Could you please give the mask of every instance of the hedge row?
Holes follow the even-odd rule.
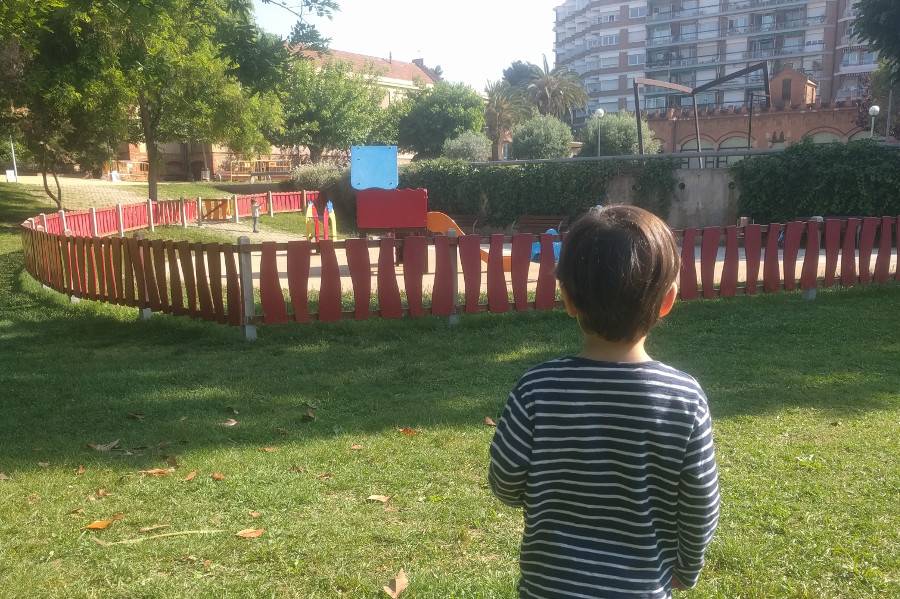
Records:
[[[880,146],[870,140],[862,140],[845,143],[815,144],[808,138],[776,154],[747,158],[728,167],[741,194],[738,201],[739,213],[753,218],[758,222],[788,222],[795,219],[813,216],[895,216],[900,214],[900,148]]]
[[[522,215],[566,214],[573,219],[595,204],[612,201],[632,203],[647,208],[663,218],[667,217],[676,182],[675,172],[679,160],[654,158],[643,160],[580,161],[532,164],[475,165],[464,162],[443,159],[411,163],[400,167],[398,188],[427,188],[429,210],[478,216],[481,221],[496,227],[508,226]],[[289,185],[295,188],[320,189],[334,205],[339,217],[355,219],[355,193],[349,185],[349,170],[324,169],[317,167],[299,167]],[[636,182],[630,198],[609,198],[606,193],[609,182],[618,175],[633,175]]]

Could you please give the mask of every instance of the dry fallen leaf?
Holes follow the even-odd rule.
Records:
[[[277,428],[276,431],[279,434],[288,434],[289,431],[287,429],[283,428]]]
[[[4,473],[2,472],[0,472],[0,480],[10,480],[10,477]]]
[[[70,512],[70,515],[74,515],[73,516],[78,514],[83,513],[84,509],[83,507],[80,507],[75,509]]]
[[[229,427],[231,427],[237,425],[237,421],[233,419],[230,419],[225,422],[219,424],[222,426]]]
[[[116,440],[105,444],[88,444],[89,447],[97,451],[104,452],[108,451],[114,448],[118,445],[119,441],[120,440]]]
[[[217,473],[213,473],[211,477],[215,480],[225,480],[226,477],[224,475]]]
[[[331,473],[323,473],[325,474],[317,475],[318,480],[327,480],[333,478],[334,475]]]
[[[173,455],[169,455],[166,459],[166,463],[170,468],[174,469],[178,468],[177,456]]]
[[[139,413],[128,413],[127,416],[133,419],[140,420],[144,419],[146,415]]]
[[[139,472],[140,475],[143,476],[151,475],[157,477],[162,477],[171,474],[172,470],[168,469],[163,469],[155,469],[140,471]]]
[[[256,518],[260,517],[261,514],[259,512],[251,511],[253,510],[249,511],[248,512],[248,513],[251,517]]]
[[[98,497],[106,497],[115,495],[115,493],[107,492],[105,488],[100,488],[97,493]]]
[[[79,465],[78,469],[73,469],[76,474],[76,475],[80,475],[84,474],[86,470],[84,466],[83,465]]]
[[[179,418],[179,421],[184,421],[188,419],[188,417],[187,416],[183,416]]]
[[[318,407],[308,402],[304,402],[303,406],[311,410],[319,409],[318,408]]]
[[[374,502],[387,503],[390,498],[389,496],[377,495],[371,495],[365,499],[369,502]]]
[[[230,406],[226,408],[227,411],[236,415],[238,415],[240,414],[238,410],[233,407]]]
[[[49,467],[51,463],[47,462],[38,462],[39,467],[44,468]]]
[[[384,591],[393,599],[395,599],[400,596],[400,594],[404,592],[409,585],[408,580],[403,569],[401,568],[395,579],[390,582],[388,586],[383,587]]]
[[[96,529],[100,530],[105,529],[112,523],[116,520],[123,518],[125,514],[117,514],[108,520],[102,521],[96,521],[82,528],[82,530],[87,529]]]
[[[205,568],[209,568],[211,563],[209,559],[205,560],[204,565]]]
[[[185,562],[183,563],[194,562],[198,559],[194,556],[189,556],[183,556],[180,561]]]
[[[269,452],[276,451],[277,449],[278,448],[274,446],[271,446],[263,448],[264,451]]]
[[[288,470],[292,472],[298,472],[305,473],[309,470],[305,467],[297,465],[292,465]]]
[[[141,533],[153,532],[153,531],[165,529],[172,526],[168,524],[164,524],[162,525],[156,525],[147,527],[143,527],[138,531]]]
[[[496,427],[498,425],[489,417],[485,417],[485,424],[488,426],[492,427]]]
[[[302,420],[314,420],[315,416],[314,415],[310,409],[307,409],[307,410],[301,417]]]
[[[261,536],[265,531],[264,527],[261,529],[245,529],[240,531],[236,533],[236,536],[244,538],[255,538]]]
[[[362,450],[364,446],[356,444],[349,447],[350,450]]]
[[[406,435],[417,435],[421,433],[423,431],[419,430],[415,430],[406,428],[398,428],[397,430]]]
[[[26,498],[26,500],[30,503],[34,503],[40,500],[40,496],[36,494],[29,494]]]
[[[183,480],[183,482],[187,482],[192,480],[197,474],[197,471],[193,471],[187,475]]]

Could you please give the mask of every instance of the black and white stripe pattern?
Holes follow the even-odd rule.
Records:
[[[525,528],[521,549],[520,598],[669,598],[672,574],[687,588],[695,585],[702,567],[704,553],[715,531],[718,517],[719,494],[709,412],[705,395],[693,377],[658,362],[630,363],[607,363],[569,356],[538,365],[525,374],[511,393],[491,445],[489,481],[496,496],[507,505],[524,508]]]

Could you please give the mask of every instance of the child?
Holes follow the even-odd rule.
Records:
[[[251,202],[251,213],[253,220],[253,232],[258,234],[258,227],[259,215],[260,211],[259,209],[259,205],[256,199],[252,197]]]
[[[709,411],[704,393],[693,377],[651,359],[643,348],[648,332],[674,305],[680,260],[675,241],[665,222],[637,207],[616,205],[592,210],[574,224],[563,244],[556,273],[568,315],[577,319],[585,339],[582,353],[546,362],[529,370],[512,390],[490,447],[489,481],[494,494],[505,504],[524,509],[525,526],[520,555],[519,598],[670,598],[672,590],[695,586],[718,519],[719,494]]]

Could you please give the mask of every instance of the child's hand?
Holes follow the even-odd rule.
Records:
[[[683,586],[674,574],[671,580],[671,589],[674,590],[686,590],[686,587]]]

